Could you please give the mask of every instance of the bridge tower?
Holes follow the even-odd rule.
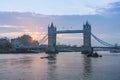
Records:
[[[57,51],[56,48],[56,28],[53,24],[52,22],[50,26],[48,26],[48,47],[46,52],[52,52],[52,53]]]
[[[93,50],[91,46],[91,26],[88,22],[87,20],[86,24],[83,25],[83,42],[82,53],[84,54],[89,53],[93,53]]]

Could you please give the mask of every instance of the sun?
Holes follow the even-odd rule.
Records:
[[[31,35],[33,41],[37,41],[38,40],[38,36],[36,35]]]

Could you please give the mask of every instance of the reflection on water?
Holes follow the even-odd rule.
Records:
[[[120,64],[119,65],[120,58],[120,54],[107,54],[109,53],[101,54],[104,56],[101,58],[87,58],[86,56],[79,53],[72,52],[70,53],[66,53],[52,54],[49,55],[44,53],[36,54],[0,54],[0,80],[119,80],[120,78],[120,72],[119,68]],[[39,57],[45,57],[43,56],[47,56],[47,58],[42,59]]]
[[[86,57],[84,54],[83,59],[83,80],[89,80],[92,74],[92,67],[91,58],[90,57]]]
[[[52,58],[48,58],[48,68],[47,72],[48,70],[47,74],[48,72],[47,79],[48,80],[52,80],[50,79],[55,80],[59,80],[57,79],[56,66],[56,54],[49,54],[47,55],[53,58],[51,59]]]

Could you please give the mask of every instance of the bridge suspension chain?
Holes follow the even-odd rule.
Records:
[[[108,43],[100,39],[93,34],[91,32],[91,36],[96,40],[103,45],[110,47],[114,47],[114,45]]]
[[[48,34],[46,34],[39,42],[40,46],[41,45],[46,42],[48,38]]]

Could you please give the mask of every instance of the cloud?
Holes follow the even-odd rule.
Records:
[[[111,8],[109,9],[108,10],[109,13],[116,14],[120,14],[120,2],[117,2],[110,4]]]
[[[18,28],[14,26],[10,25],[0,25],[0,33],[5,33],[16,32],[20,32],[24,30],[22,28]]]
[[[97,11],[99,13],[105,15],[105,14],[109,15],[113,15],[114,14],[115,15],[120,14],[120,1],[117,2],[111,3],[109,3],[106,7],[102,8],[98,8]]]

